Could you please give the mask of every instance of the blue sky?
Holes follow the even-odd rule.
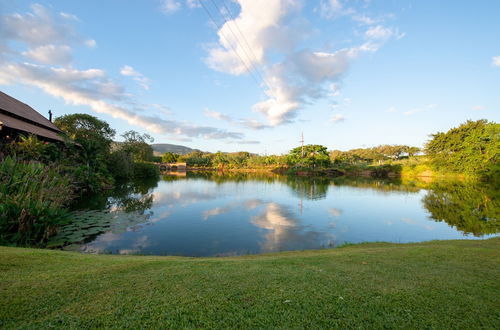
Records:
[[[347,149],[385,144],[404,144],[422,146],[432,133],[447,130],[469,119],[500,120],[500,1],[431,1],[321,0],[315,1],[281,0],[159,0],[15,1],[0,0],[0,90],[30,105],[45,115],[50,108],[56,116],[71,113],[88,113],[106,121],[117,130],[117,136],[130,129],[150,133],[157,143],[174,143],[213,152],[245,150],[258,153],[284,153],[298,145],[302,131],[306,143],[326,145],[329,149]]]

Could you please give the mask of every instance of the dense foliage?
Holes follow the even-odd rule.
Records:
[[[451,129],[445,133],[440,132],[432,135],[432,138],[426,145],[425,151],[432,164],[436,169],[471,175],[475,175],[483,177],[500,178],[500,124],[483,120],[468,121],[456,128]]]
[[[48,166],[36,161],[21,161],[9,156],[4,159],[0,164],[0,244],[13,244],[31,246],[42,245],[55,231],[57,226],[68,220],[68,213],[64,208],[71,199],[73,195],[69,177],[62,172],[61,168],[55,165]]]
[[[330,163],[329,155],[326,147],[319,145],[307,145],[292,149],[288,155],[288,160],[289,164],[302,167],[310,167],[314,168],[319,166],[324,167],[328,166]]]
[[[497,187],[493,184],[480,184],[472,182],[442,182],[438,181],[431,184],[427,193],[423,199],[424,207],[430,212],[431,218],[437,221],[443,221],[450,225],[467,234],[471,233],[476,236],[481,236],[487,234],[494,234],[500,232],[500,201],[497,196],[498,194]]]
[[[373,148],[360,148],[347,151],[334,150],[330,152],[330,159],[335,164],[347,164],[370,163],[379,163],[390,160],[392,161],[412,157],[416,155],[420,152],[420,148],[403,145],[381,145]]]

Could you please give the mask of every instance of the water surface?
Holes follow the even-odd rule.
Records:
[[[65,248],[94,253],[140,254],[198,256],[221,256],[334,247],[347,243],[382,241],[403,243],[443,239],[477,239],[491,237],[500,233],[498,192],[494,187],[456,182],[435,183],[388,181],[358,178],[316,179],[290,177],[267,174],[248,174],[189,173],[173,176],[164,176],[158,181],[122,185],[110,194],[87,199],[78,207],[98,211],[77,213],[85,225],[69,227],[62,235],[70,233],[78,243]]]

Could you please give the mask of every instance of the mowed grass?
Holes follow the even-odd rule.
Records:
[[[412,244],[371,243],[332,249],[225,258],[199,258],[93,255],[44,250],[0,247],[0,326],[7,328],[94,328],[109,327],[124,328],[332,328],[450,328],[457,329],[500,328],[500,237],[483,241],[440,241]]]

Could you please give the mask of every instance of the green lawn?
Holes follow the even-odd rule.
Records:
[[[199,258],[91,255],[45,250],[0,247],[0,327],[13,328],[76,328],[119,327],[188,328],[197,327],[220,328],[320,328],[329,327],[352,328],[500,328],[500,238],[481,241],[438,241],[414,244],[371,243],[332,249],[225,258]]]

